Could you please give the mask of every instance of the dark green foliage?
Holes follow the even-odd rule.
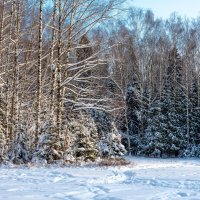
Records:
[[[124,145],[122,145],[121,136],[118,129],[116,127],[114,123],[113,121],[112,123],[112,116],[108,113],[101,111],[93,110],[92,115],[93,118],[97,128],[98,134],[99,140],[98,138],[99,144],[99,146],[101,154],[102,157],[115,156],[121,156],[125,154],[126,152]]]
[[[189,115],[190,119],[190,123],[189,142],[194,145],[199,145],[200,143],[200,108],[198,104],[198,88],[197,81],[195,78],[192,83],[192,84],[189,97],[190,101],[190,107],[189,105],[190,111]]]
[[[56,130],[56,128],[51,126],[49,123],[47,123],[41,128],[40,133],[40,135],[37,147],[36,152],[34,156],[36,159],[40,159],[45,160],[49,163],[51,163],[55,161],[55,160],[59,160],[63,158],[63,143],[61,142],[61,138],[57,135]]]
[[[28,150],[27,146],[28,142],[27,144],[28,139],[26,134],[24,130],[21,128],[19,128],[17,135],[17,137],[13,145],[13,151],[14,149],[13,156],[12,155],[11,159],[14,163],[19,164],[27,163],[30,159]]]
[[[112,127],[112,129],[110,137],[110,145],[111,149],[110,150],[111,154],[109,155],[114,156],[123,156],[126,152],[124,145],[122,145],[121,136],[118,131],[113,122]]]
[[[162,118],[161,110],[160,106],[160,102],[159,100],[155,100],[151,105],[149,110],[148,117],[147,127],[145,131],[144,142],[144,146],[141,152],[142,153],[149,156],[156,156],[154,157],[161,156],[162,158],[162,153],[167,150],[166,141],[166,134],[163,130],[163,125],[161,120]]]
[[[75,121],[70,123],[70,130],[71,134],[75,135],[74,145],[73,150],[73,154],[74,158],[78,161],[95,161],[99,155],[98,142],[98,135],[97,130],[94,123],[91,121],[86,120],[88,119],[82,119],[77,122]]]
[[[169,58],[169,63],[164,80],[164,85],[162,90],[161,97],[157,99],[150,105],[148,115],[148,124],[145,130],[144,143],[144,148],[142,151],[144,154],[154,156],[163,156],[163,154],[169,156],[179,156],[183,154],[184,150],[187,146],[188,137],[187,134],[187,127],[186,108],[187,100],[184,88],[182,75],[181,60],[176,48],[175,46],[170,53]]]
[[[124,122],[129,124],[127,124],[128,130],[125,130],[129,132],[131,146],[131,150],[133,154],[137,154],[138,149],[139,145],[139,139],[141,131],[141,102],[140,97],[141,99],[140,90],[137,80],[133,84],[128,86],[127,91],[126,97],[127,117],[127,122]]]
[[[102,156],[108,156],[110,154],[109,141],[109,134],[111,133],[112,127],[112,116],[110,114],[103,111],[96,110],[92,110],[91,113],[97,128],[99,140],[99,143]]]

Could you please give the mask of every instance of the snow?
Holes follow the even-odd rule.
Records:
[[[130,166],[112,167],[67,167],[63,168],[59,167],[22,167],[18,168],[14,167],[0,167],[0,200],[48,200],[54,199],[63,200],[88,200],[92,199],[97,200],[160,200],[165,200],[169,199],[178,200],[186,200],[184,199],[196,200],[200,199],[200,160],[196,159],[164,159],[142,158],[132,157]]]

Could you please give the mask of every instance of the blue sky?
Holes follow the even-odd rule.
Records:
[[[138,7],[146,9],[150,8],[154,13],[156,17],[168,18],[172,12],[176,12],[180,15],[184,17],[184,16],[188,17],[195,18],[198,16],[200,16],[200,0],[127,0],[128,7],[129,6],[131,6]]]

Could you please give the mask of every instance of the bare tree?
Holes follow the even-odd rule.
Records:
[[[42,38],[43,32],[42,28],[43,28],[42,22],[43,12],[43,0],[40,0],[40,4],[39,19],[39,36],[38,45],[39,43],[38,50],[38,66],[37,83],[37,118],[36,127],[35,144],[37,145],[39,130],[40,125],[41,111],[41,106],[42,90],[41,85],[42,87]]]

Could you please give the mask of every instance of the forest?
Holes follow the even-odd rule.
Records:
[[[0,0],[0,159],[1,163],[12,162],[16,164],[43,161],[53,163],[61,160],[67,163],[92,162],[105,157],[119,157],[125,154],[132,155],[154,157],[200,157],[200,64],[199,60],[200,52],[200,18],[193,19],[183,18],[174,13],[167,19],[155,18],[152,11],[133,7],[128,9],[122,8],[123,1],[106,0]]]

